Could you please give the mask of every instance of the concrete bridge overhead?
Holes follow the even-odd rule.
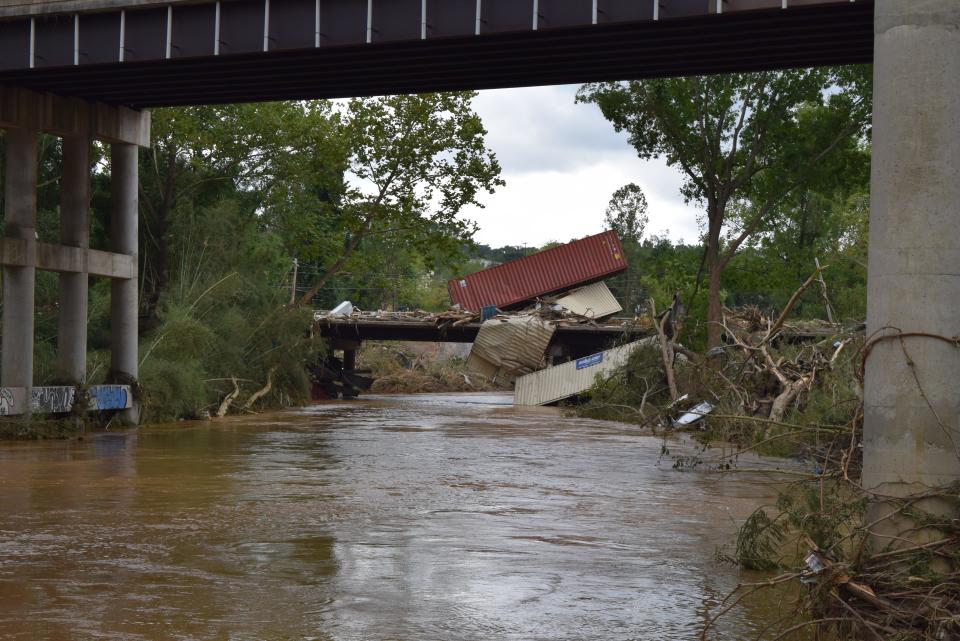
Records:
[[[442,0],[65,0],[53,1],[3,0],[0,4],[0,83],[134,107],[290,99],[327,98],[447,90],[493,88],[869,62],[873,52],[873,0]]]

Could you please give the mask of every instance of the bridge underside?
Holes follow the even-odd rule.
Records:
[[[386,340],[424,342],[447,342],[474,343],[482,323],[443,326],[432,322],[412,321],[361,321],[325,319],[315,322],[316,330],[323,336],[334,340],[335,345],[354,343],[371,340]],[[646,336],[650,333],[642,327],[627,325],[558,325],[554,333],[553,343],[566,347],[572,354],[585,355],[600,351],[620,341],[631,341]]]
[[[393,0],[297,0],[269,3],[262,0],[239,0],[98,13],[29,17],[0,22],[0,83],[138,108],[159,106],[342,97],[449,90],[496,88],[872,62],[874,1],[728,0],[722,4],[753,8],[716,14],[713,0],[626,3],[601,0],[598,6],[611,6],[607,14],[590,13],[591,0],[511,0],[507,2],[469,0]],[[641,7],[631,21],[603,22],[616,6]],[[670,7],[700,7],[675,13],[671,18]],[[653,16],[655,3],[665,15]],[[481,18],[480,5],[492,13]],[[322,7],[328,20],[320,25]]]

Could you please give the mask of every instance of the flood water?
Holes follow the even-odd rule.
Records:
[[[735,567],[715,560],[717,547],[732,542],[737,522],[770,498],[773,488],[761,478],[673,470],[671,457],[661,458],[662,441],[624,425],[512,410],[509,395],[422,395],[373,398],[219,422],[147,427],[134,432],[92,435],[81,441],[0,444],[0,639],[213,639],[430,640],[697,639],[705,619],[742,577]],[[775,616],[775,606],[754,603],[734,609],[711,639],[749,639]]]

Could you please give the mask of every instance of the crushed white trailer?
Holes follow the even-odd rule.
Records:
[[[638,348],[654,348],[658,345],[656,337],[649,337],[576,360],[525,375],[516,379],[514,406],[532,406],[545,405],[582,393],[592,387],[598,374],[607,376],[626,362],[632,352]]]

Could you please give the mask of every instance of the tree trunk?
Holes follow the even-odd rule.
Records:
[[[721,328],[720,323],[722,316],[721,285],[721,267],[718,255],[710,256],[708,253],[709,273],[708,312],[707,317],[708,325],[707,334],[708,348],[713,348],[721,345]]]
[[[708,207],[708,228],[706,260],[708,272],[708,291],[707,338],[708,348],[718,347],[721,343],[721,328],[720,323],[722,316],[721,285],[721,274],[723,267],[720,251],[720,236],[723,219],[723,208],[712,202]]]

